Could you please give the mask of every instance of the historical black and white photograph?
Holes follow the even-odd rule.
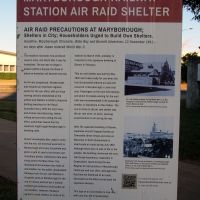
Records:
[[[172,158],[173,156],[173,117],[165,117],[159,116],[161,117],[144,116],[146,117],[125,117],[125,127],[123,142],[123,151],[124,157],[151,158]]]
[[[175,55],[133,55],[127,54],[125,58],[125,95],[129,95],[152,96],[174,96],[175,88]]]

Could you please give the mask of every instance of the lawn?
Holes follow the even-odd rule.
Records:
[[[186,109],[185,107],[185,103],[183,100],[181,103],[181,111],[180,130],[180,143],[179,147],[180,151],[179,153],[181,161],[182,160],[193,160],[200,161],[200,109],[192,110],[194,109]]]
[[[0,73],[0,80],[16,80],[16,73]]]
[[[10,101],[0,100],[0,118],[7,119],[7,120],[16,121],[16,101]]]
[[[13,182],[2,177],[0,177],[0,200],[16,200],[17,198],[17,188],[16,183]]]

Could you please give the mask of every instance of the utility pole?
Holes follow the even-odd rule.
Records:
[[[198,80],[198,65],[200,62],[200,58],[198,57],[193,57],[188,61],[187,72],[187,80],[188,86],[187,90],[186,105],[187,108],[193,108],[191,109],[199,108],[200,106],[200,80]]]

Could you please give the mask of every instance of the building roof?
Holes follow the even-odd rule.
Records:
[[[7,51],[0,50],[0,54],[6,54],[7,55],[16,56],[16,53]]]

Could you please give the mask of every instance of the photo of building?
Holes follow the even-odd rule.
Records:
[[[125,95],[132,95],[163,96],[174,96],[175,76],[175,57],[171,55],[127,55],[125,59]]]
[[[135,130],[129,132],[125,131],[124,135],[123,144],[123,151],[124,157],[128,157],[147,158],[172,158],[173,156],[173,132],[166,129],[160,129],[162,128],[161,124],[155,122],[154,121],[150,127],[149,124],[150,126],[150,121],[149,121],[147,129],[146,128],[147,131],[142,130],[142,127],[135,128]],[[147,119],[147,118],[142,120],[143,121],[149,120]],[[133,117],[132,119],[133,121],[135,119]]]

